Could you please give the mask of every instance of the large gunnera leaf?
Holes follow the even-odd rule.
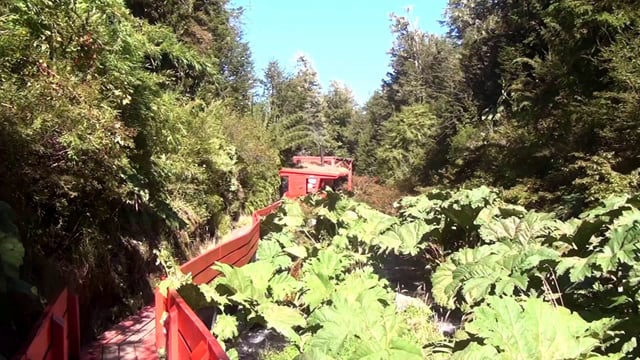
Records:
[[[474,341],[461,351],[454,353],[452,359],[479,359],[478,353],[486,354],[490,359],[520,359],[525,360],[582,359],[598,357],[593,352],[602,344],[605,333],[616,321],[608,318],[590,323],[563,307],[555,307],[539,298],[527,298],[521,302],[511,297],[500,298],[491,296],[487,298],[485,303],[474,311],[473,321],[465,325],[465,330],[473,335]]]
[[[464,189],[452,194],[450,198],[443,202],[441,211],[456,223],[466,229],[470,228],[481,211],[486,207],[494,203],[498,199],[497,194],[495,190],[482,186],[474,189]]]
[[[454,253],[438,267],[432,278],[432,292],[435,300],[439,305],[451,308],[456,306],[457,300],[461,298],[463,302],[458,305],[467,306],[479,302],[488,295],[510,295],[522,293],[527,289],[531,277],[536,276],[539,264],[547,260],[555,260],[560,256],[556,251],[550,248],[536,245],[526,246],[510,243],[497,243],[472,249],[466,248]]]
[[[383,250],[392,251],[397,254],[402,254],[415,255],[427,245],[421,241],[424,235],[436,228],[435,226],[429,225],[421,221],[414,222],[394,226],[389,230],[380,236],[379,236],[376,242]]]
[[[305,216],[299,203],[291,201],[284,201],[282,207],[285,211],[285,214],[281,214],[276,218],[275,222],[280,225],[286,227],[295,229],[304,225],[305,220]]]
[[[534,242],[541,242],[545,240],[555,231],[559,224],[551,214],[532,212],[526,213],[522,218],[515,217],[483,219],[480,215],[476,222],[480,227],[479,232],[483,240],[488,243],[509,241],[517,243],[524,246]]]
[[[302,327],[306,325],[306,321],[303,315],[296,309],[271,303],[266,303],[259,306],[258,309],[259,313],[263,316],[268,326],[269,327],[274,329],[283,335],[299,344],[300,338],[294,329],[296,327]]]
[[[236,337],[238,334],[238,321],[236,317],[232,315],[222,314],[217,316],[216,321],[212,329],[213,334],[215,334],[218,340],[222,341]]]
[[[304,348],[303,359],[404,359],[410,360],[422,358],[422,349],[417,345],[404,340],[402,336],[407,330],[406,326],[397,315],[394,307],[384,305],[381,301],[388,296],[375,287],[365,290],[359,289],[353,289],[351,294],[347,297],[336,295],[332,300],[331,305],[320,307],[311,313],[308,322],[312,327],[319,327],[318,331],[310,337]],[[360,277],[369,278],[366,273],[362,273]]]
[[[273,240],[267,240],[263,241],[260,241],[256,256],[260,260],[268,261],[274,264],[278,270],[283,269],[287,269],[291,266],[292,262],[291,258],[285,253],[281,245],[277,241]]]
[[[222,263],[217,263],[213,268],[222,272],[225,276],[214,279],[214,286],[221,285],[229,289],[233,294],[231,298],[241,303],[246,304],[251,301],[261,302],[265,300],[270,279],[275,271],[276,266],[270,262],[260,260],[241,267],[234,267],[230,265]]]

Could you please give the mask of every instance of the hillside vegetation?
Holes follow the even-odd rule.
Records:
[[[355,141],[356,164],[359,170],[405,187],[494,185],[507,189],[506,197],[519,204],[556,210],[563,216],[574,216],[610,194],[636,192],[638,188],[639,151],[635,141],[639,127],[639,94],[640,65],[635,59],[640,43],[640,7],[636,1],[536,0],[523,2],[476,0],[450,0],[446,12],[447,35],[441,36],[425,33],[414,25],[410,16],[392,16],[392,30],[395,40],[391,53],[391,69],[377,93],[365,104],[358,128],[365,129]]]

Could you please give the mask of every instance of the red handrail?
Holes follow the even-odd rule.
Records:
[[[194,312],[175,290],[169,289],[167,298],[158,290],[156,290],[156,349],[167,348],[167,359],[189,359],[229,360],[221,346]],[[157,311],[163,307],[163,311]]]
[[[248,225],[235,233],[233,238],[209,250],[197,257],[192,259],[180,267],[181,271],[186,274],[191,273],[194,284],[202,284],[211,282],[221,274],[212,268],[215,263],[220,262],[236,266],[242,266],[249,262],[257,250],[257,246],[260,234],[260,223],[254,220],[251,225]]]
[[[155,296],[156,349],[167,349],[167,359],[195,359],[224,360],[228,359],[217,340],[206,328],[198,317],[174,289],[169,289],[166,296],[156,289]],[[222,274],[211,267],[218,262],[239,266],[247,264],[255,255],[260,237],[260,218],[269,215],[280,207],[282,201],[278,201],[252,214],[252,223],[237,231],[231,240],[219,245],[182,265],[180,270],[185,273],[191,273],[194,283],[198,284],[209,283]],[[189,340],[185,334],[189,334]]]
[[[156,349],[167,349],[167,359],[220,360],[229,360],[221,346],[194,312],[175,290],[169,288],[166,297],[156,288],[155,302]],[[27,348],[19,353],[14,359],[18,360],[65,359],[77,359],[80,355],[80,335],[78,298],[65,288],[54,303],[46,309]],[[260,237],[260,218],[274,212],[281,204],[281,200],[252,213],[252,223],[237,231],[232,239],[219,245],[182,265],[181,270],[186,273],[191,273],[196,284],[208,283],[221,274],[211,267],[218,262],[241,266],[247,264],[255,255]]]
[[[48,306],[39,321],[35,331],[30,338],[32,338],[27,348],[19,352],[15,359],[24,360],[59,359],[78,359],[80,355],[80,337],[78,297],[65,288],[53,304]]]

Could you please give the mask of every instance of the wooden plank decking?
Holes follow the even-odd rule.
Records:
[[[83,360],[113,360],[117,359],[128,360],[154,360],[158,359],[155,343],[155,329],[154,306],[148,306],[143,308],[136,314],[131,316],[115,326],[103,334],[93,343],[83,349],[80,358]]]

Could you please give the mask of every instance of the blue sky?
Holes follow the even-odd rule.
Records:
[[[357,101],[362,105],[380,85],[388,70],[389,58],[387,52],[392,46],[393,38],[390,32],[389,14],[393,12],[400,15],[404,15],[408,6],[412,6],[411,19],[418,19],[420,29],[433,33],[444,33],[445,29],[438,24],[448,0],[423,0],[419,2],[406,0],[233,0],[232,5],[245,7],[244,24],[245,38],[249,43],[252,51],[256,74],[261,77],[264,69],[270,60],[277,60],[289,69],[293,70],[297,53],[304,53],[310,57],[318,73],[325,92],[332,80],[341,81],[351,88]]]

